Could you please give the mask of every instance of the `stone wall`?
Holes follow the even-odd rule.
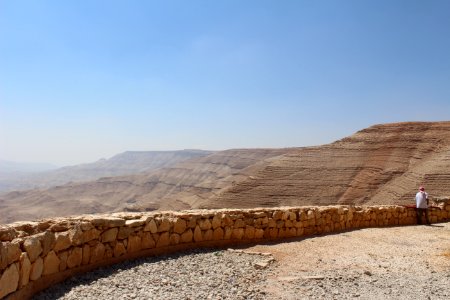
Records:
[[[202,210],[178,212],[140,213],[119,213],[104,215],[86,215],[75,217],[49,219],[36,222],[19,222],[0,226],[0,299],[7,296],[11,299],[27,299],[40,290],[76,274],[89,271],[100,266],[112,264],[128,259],[202,247],[222,247],[246,243],[255,243],[271,240],[330,233],[360,228],[405,225],[411,225],[416,223],[415,209],[411,207],[395,206],[362,207],[354,206],[323,206],[321,207],[286,207],[240,210]],[[431,223],[450,221],[450,200],[436,202],[429,214]]]

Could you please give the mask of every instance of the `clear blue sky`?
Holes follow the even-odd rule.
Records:
[[[300,146],[323,144],[339,139],[370,125],[388,122],[450,120],[450,0],[412,1],[381,0],[279,1],[205,1],[113,1],[109,0],[39,1],[0,0],[0,158],[15,161],[49,162],[61,165],[93,161],[127,150],[171,150],[189,148],[212,149]]]

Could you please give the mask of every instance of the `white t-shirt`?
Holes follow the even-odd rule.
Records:
[[[428,208],[427,202],[426,199],[428,198],[428,194],[425,192],[419,191],[416,195],[416,207],[419,208]]]

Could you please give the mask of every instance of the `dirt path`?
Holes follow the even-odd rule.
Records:
[[[321,236],[283,243],[251,247],[247,250],[272,253],[277,260],[269,277],[265,287],[269,299],[418,299],[450,299],[450,222],[431,226],[417,226],[365,229],[325,236]]]

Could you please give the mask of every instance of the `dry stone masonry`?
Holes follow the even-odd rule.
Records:
[[[78,273],[82,273],[106,265],[114,264],[127,259],[204,247],[222,247],[244,243],[255,243],[271,240],[329,233],[360,228],[405,225],[416,224],[415,208],[400,206],[375,206],[371,207],[349,206],[322,206],[320,207],[292,207],[260,208],[244,210],[198,210],[178,212],[132,213],[117,213],[106,215],[86,215],[74,217],[47,219],[35,222],[18,222],[6,225],[0,225],[0,298],[19,299],[27,299],[37,292]],[[450,220],[450,199],[439,199],[430,210],[430,221],[434,223]]]

